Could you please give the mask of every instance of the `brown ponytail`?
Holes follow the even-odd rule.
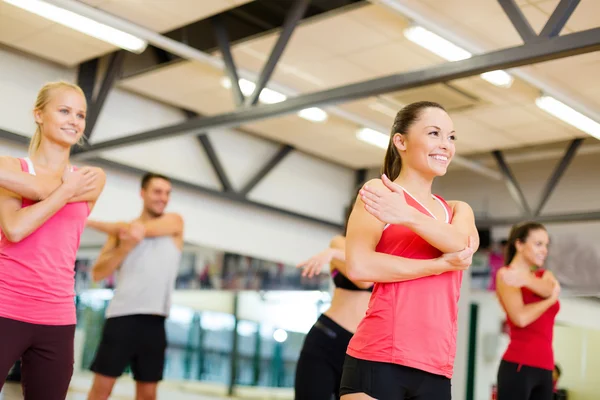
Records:
[[[397,114],[394,121],[391,132],[389,144],[386,153],[382,169],[382,173],[386,175],[389,179],[394,180],[398,177],[401,171],[402,164],[400,155],[393,141],[395,134],[402,134],[406,135],[411,125],[419,119],[422,110],[429,108],[438,108],[445,111],[444,107],[438,103],[426,101],[422,101],[418,102],[412,103],[402,108]]]

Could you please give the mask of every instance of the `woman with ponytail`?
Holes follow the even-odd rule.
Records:
[[[442,106],[433,102],[418,102],[405,106],[396,116],[384,162],[382,179],[369,180],[360,192],[349,220],[346,242],[346,261],[350,280],[376,282],[367,311],[348,346],[340,389],[342,400],[382,399],[451,400],[451,383],[456,347],[458,304],[463,271],[469,267],[479,242],[472,209],[462,201],[447,201],[431,192],[434,178],[445,174],[455,152],[456,135],[452,121]]]
[[[559,310],[558,296],[561,288],[551,272],[542,268],[548,253],[549,238],[544,226],[534,222],[526,222],[514,226],[509,236],[506,253],[505,266],[498,271],[496,289],[499,301],[506,313],[510,332],[510,343],[502,359],[498,372],[498,400],[551,400],[553,395],[553,376],[554,362],[552,342],[555,317]]]
[[[37,128],[31,140],[29,157],[21,158],[4,157],[0,159],[0,334],[0,390],[10,368],[20,358],[24,400],[65,400],[73,369],[74,356],[73,347],[76,320],[74,297],[74,263],[85,222],[104,186],[105,176],[101,169],[88,167],[77,169],[69,161],[72,146],[81,140],[85,127],[86,100],[79,86],[64,82],[55,82],[44,85],[38,94],[33,113]]]

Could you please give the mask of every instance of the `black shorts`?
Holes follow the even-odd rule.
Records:
[[[340,391],[340,396],[357,393],[364,393],[378,400],[451,400],[451,381],[447,377],[400,365],[389,363],[377,362],[359,359],[346,355],[341,382]]]
[[[551,400],[553,395],[553,390],[552,371],[518,364],[502,360],[499,367],[497,379],[498,400]]]
[[[119,377],[128,365],[130,366],[135,380],[143,382],[157,382],[162,380],[167,343],[165,327],[165,317],[154,315],[129,315],[106,319],[103,330],[102,339],[91,367],[92,372],[111,377]]]

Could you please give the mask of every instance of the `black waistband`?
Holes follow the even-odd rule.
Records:
[[[315,328],[319,329],[332,338],[341,338],[349,340],[353,335],[353,333],[345,329],[338,324],[330,318],[324,314],[322,314],[318,319],[314,325]]]

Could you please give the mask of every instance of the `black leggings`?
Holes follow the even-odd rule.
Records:
[[[324,400],[339,399],[339,389],[345,355],[349,341],[352,337],[352,333],[346,330],[325,315],[321,315],[307,335],[297,364],[295,383],[295,400]]]
[[[1,389],[10,369],[19,358],[21,358],[22,384],[25,400],[65,400],[73,371],[74,357],[74,343],[75,325],[61,326],[52,326],[27,323],[0,317],[0,389]]]
[[[553,400],[553,390],[552,371],[544,369],[526,366],[502,360],[499,367],[497,380],[498,392],[498,400]]]

